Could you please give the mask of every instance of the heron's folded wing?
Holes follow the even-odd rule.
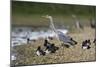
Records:
[[[65,43],[67,43],[71,41],[69,36],[66,35],[61,32],[59,33],[58,34],[59,40]]]

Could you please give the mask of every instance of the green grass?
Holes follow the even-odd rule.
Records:
[[[22,14],[29,14],[27,15],[32,14],[53,14],[51,15],[61,14],[66,15],[64,14],[70,15],[71,14],[86,15],[90,15],[95,16],[96,14],[95,15],[96,9],[96,7],[94,6],[80,5],[65,4],[61,4],[51,3],[47,3],[33,2],[27,2],[23,1],[25,2],[19,1],[12,1],[12,7],[13,13],[15,13],[19,14],[17,13]]]

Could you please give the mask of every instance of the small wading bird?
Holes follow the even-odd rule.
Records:
[[[56,44],[53,44],[49,43],[47,39],[46,38],[44,42],[44,46],[46,49],[45,50],[46,54],[53,53],[57,52],[55,51],[59,49],[59,48],[54,45]]]
[[[45,53],[41,48],[39,45],[36,51],[37,56],[44,55],[45,55]]]
[[[71,36],[66,35],[62,32],[61,31],[57,31],[54,25],[52,16],[47,15],[45,16],[41,16],[47,18],[48,18],[50,22],[50,27],[54,33],[56,33],[57,38],[60,42],[64,42],[62,44],[65,46],[67,46],[68,42],[70,45],[74,45],[78,43],[70,37]]]
[[[90,49],[91,47],[90,48],[91,43],[90,40],[86,40],[82,42],[82,49]]]
[[[75,22],[75,25],[77,29],[83,29],[83,26],[81,25],[79,20],[76,15],[73,14],[72,17]]]

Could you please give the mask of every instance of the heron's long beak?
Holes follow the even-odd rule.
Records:
[[[48,18],[48,15],[44,16],[41,17],[45,18]]]

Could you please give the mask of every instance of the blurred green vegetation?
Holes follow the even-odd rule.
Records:
[[[21,25],[32,26],[36,28],[37,27],[49,27],[49,20],[45,18],[41,17],[47,15],[51,15],[53,18],[54,24],[57,26],[62,27],[60,26],[65,26],[65,28],[74,29],[75,27],[75,21],[72,17],[73,14],[76,15],[77,19],[80,21],[81,25],[88,26],[89,26],[91,21],[89,20],[94,19],[95,21],[96,13],[96,6],[83,5],[65,4],[50,3],[34,2],[17,1],[16,1],[12,1],[12,4],[11,8],[12,6],[11,12],[12,10],[12,18],[11,16],[12,21],[12,25]]]
[[[57,15],[70,15],[75,14],[79,15],[94,16],[96,15],[96,6],[92,6],[84,5],[85,6],[81,5],[76,5],[66,4],[68,5],[64,4],[60,4],[52,3],[47,3],[33,2],[18,1],[12,1],[12,13],[15,14],[27,15],[38,14],[42,14]]]

